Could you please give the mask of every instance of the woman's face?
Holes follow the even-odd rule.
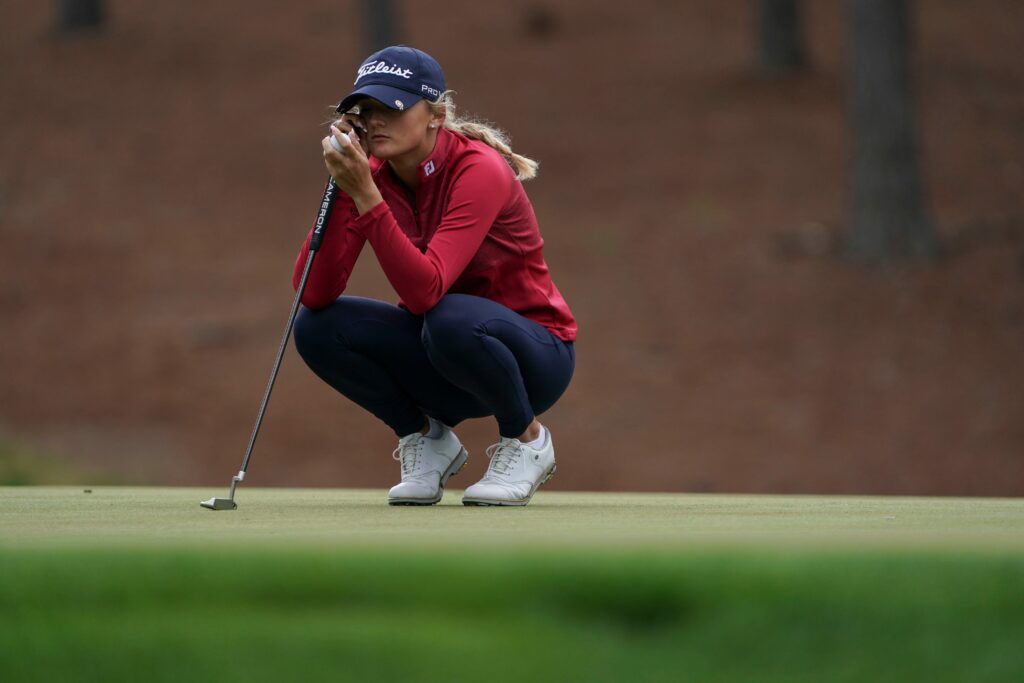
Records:
[[[426,102],[421,100],[405,111],[394,110],[373,99],[366,98],[358,102],[359,114],[366,127],[369,153],[380,160],[400,160],[404,158],[417,163],[428,156],[432,150],[436,136],[436,130],[430,124],[439,125],[439,119],[431,114]]]

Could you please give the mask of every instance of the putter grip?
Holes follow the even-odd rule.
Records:
[[[329,178],[325,188],[323,197],[315,223],[310,243],[309,251],[314,252],[318,250],[320,246],[327,227],[336,197],[339,190],[333,178]]]

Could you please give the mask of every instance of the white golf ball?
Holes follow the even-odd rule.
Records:
[[[331,144],[338,152],[342,151],[342,145],[336,136],[332,134],[330,137]]]

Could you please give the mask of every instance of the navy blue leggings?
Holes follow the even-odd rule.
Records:
[[[296,349],[310,368],[332,387],[388,424],[399,437],[423,429],[428,415],[451,427],[468,418],[496,416],[501,436],[516,437],[522,434],[535,417],[550,408],[567,388],[575,368],[575,346],[556,337],[544,327],[489,299],[463,294],[449,294],[422,317],[396,306],[368,298],[342,296],[325,309],[301,309],[294,327]]]

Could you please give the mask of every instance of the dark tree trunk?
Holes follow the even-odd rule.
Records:
[[[98,28],[104,23],[105,13],[102,0],[58,0],[58,15],[57,26],[60,31],[73,31],[84,29]]]
[[[851,129],[850,214],[844,249],[849,259],[876,264],[934,256],[939,248],[924,205],[923,184],[919,167],[914,108],[908,62],[910,35],[908,0],[847,0],[851,51],[848,61],[848,112]]]
[[[362,4],[365,21],[365,46],[367,54],[398,43],[398,15],[397,0],[364,0]]]
[[[806,63],[803,42],[803,34],[798,0],[756,0],[758,7],[759,50],[761,68],[768,71],[785,71],[798,69],[804,67]]]

